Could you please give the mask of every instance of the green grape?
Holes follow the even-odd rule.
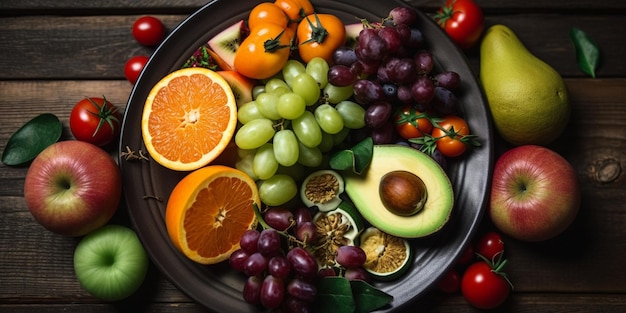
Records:
[[[260,179],[267,179],[275,175],[279,165],[275,157],[274,152],[273,143],[266,143],[260,147],[254,157],[253,162],[253,170],[256,176]]]
[[[281,174],[277,174],[265,180],[261,180],[258,182],[259,196],[262,202],[269,206],[279,206],[286,203],[296,196],[297,192],[297,185],[293,178],[287,175]]]
[[[317,147],[310,148],[299,142],[299,152],[298,163],[308,167],[317,167],[322,163],[323,159],[323,155],[319,148]]]
[[[318,146],[321,142],[322,138],[322,131],[319,126],[312,112],[306,110],[301,116],[296,119],[292,120],[292,127],[299,141],[304,145],[308,147],[314,147]]]
[[[294,80],[299,74],[307,72],[306,71],[304,64],[297,60],[291,59],[283,66],[282,71],[283,78],[284,80],[290,88],[292,88],[292,84]]]
[[[306,68],[306,72],[314,78],[318,84],[320,90],[325,88],[328,83],[328,76],[329,66],[325,59],[318,57],[314,57],[307,63]]]
[[[323,153],[329,152],[334,146],[334,142],[333,135],[323,131],[322,134],[322,140],[320,144],[321,145],[318,145],[319,150]]]
[[[274,157],[280,165],[285,166],[290,166],[294,165],[298,161],[299,149],[298,145],[298,141],[293,131],[289,129],[283,129],[275,133],[273,140]]]
[[[317,103],[319,99],[320,95],[320,89],[318,84],[316,80],[310,75],[306,73],[302,73],[295,77],[292,83],[292,88],[293,92],[299,95],[304,99],[307,106],[310,106]]]
[[[306,104],[303,98],[299,95],[293,92],[287,92],[279,97],[276,106],[277,111],[280,116],[285,119],[293,120],[299,117],[303,114],[306,109]]]
[[[270,93],[274,93],[278,88],[290,88],[285,81],[279,78],[270,78],[265,84],[265,91]]]
[[[335,86],[329,83],[324,89],[324,93],[327,98],[329,103],[336,104],[349,98],[353,95],[353,90],[352,85],[341,87]]]
[[[278,171],[277,169],[276,175],[281,174],[287,175],[291,177],[297,182],[302,182],[310,173],[311,169],[299,163],[295,163],[294,165],[288,166],[279,166]]]
[[[334,144],[335,146],[339,145],[345,141],[348,136],[350,132],[350,129],[346,127],[344,127],[339,133],[335,134],[333,134],[333,138]]]
[[[244,149],[237,147],[237,154],[239,158],[243,158],[249,155],[255,156],[257,149]]]
[[[253,167],[254,154],[249,154],[251,155],[246,155],[240,158],[235,164],[235,168],[240,170],[245,173],[249,176],[254,180],[258,180],[258,178],[254,172]],[[255,150],[245,150],[248,151],[257,151]]]
[[[347,100],[340,102],[336,104],[335,108],[339,113],[342,117],[344,122],[344,126],[351,129],[359,129],[365,126],[365,119],[364,121],[365,114],[365,110],[362,106],[355,102]]]
[[[271,93],[265,93],[259,94],[255,101],[257,105],[259,112],[268,119],[273,120],[277,120],[281,118],[281,117],[278,113],[276,105],[278,101],[278,95]]]
[[[255,98],[261,93],[266,92],[266,87],[263,85],[257,85],[253,87],[252,91],[252,95],[253,99],[257,99]]]
[[[275,131],[272,120],[266,119],[255,119],[241,126],[235,136],[235,142],[237,146],[242,149],[255,149],[260,147],[274,137]]]
[[[272,93],[280,97],[282,95],[287,93],[291,93],[293,91],[289,88],[285,87],[277,87]]]
[[[252,120],[257,119],[266,118],[259,110],[256,101],[251,101],[244,104],[239,107],[237,112],[238,120],[241,124],[245,124]]]
[[[317,122],[322,130],[330,134],[336,134],[344,128],[344,124],[342,116],[337,111],[334,107],[328,104],[322,104],[315,109],[314,115]]]

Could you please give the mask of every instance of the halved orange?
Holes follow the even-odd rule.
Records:
[[[155,161],[167,168],[180,171],[192,171],[208,164],[216,158],[226,147],[233,137],[237,124],[237,109],[236,100],[230,86],[225,79],[212,70],[200,67],[180,69],[169,74],[160,80],[151,90],[145,102],[142,118],[142,132],[143,140],[150,155]]]
[[[194,171],[185,176],[175,187],[171,193],[166,206],[165,219],[168,234],[174,246],[191,260],[203,264],[214,264],[228,259],[231,253],[240,247],[239,241],[245,231],[255,227],[257,222],[253,205],[260,205],[260,200],[256,184],[248,175],[241,171],[233,168],[221,165],[210,165]]]

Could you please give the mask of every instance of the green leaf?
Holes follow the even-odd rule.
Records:
[[[355,174],[360,174],[370,165],[373,154],[373,138],[368,137],[355,145],[352,149],[341,150],[333,154],[329,160],[329,164],[332,169],[339,170],[352,170]]]
[[[62,132],[62,124],[58,118],[54,115],[49,113],[45,113],[34,118],[25,124],[10,137],[4,150],[2,156],[2,161],[5,165],[14,166],[23,164],[31,161],[42,151],[47,147],[56,142],[60,139]]]
[[[327,277],[319,280],[317,284],[317,289],[318,291],[315,303],[315,312],[348,313],[355,312],[356,305],[354,300],[350,282],[343,277],[335,276],[337,277]]]
[[[600,62],[600,51],[597,45],[586,33],[575,27],[570,30],[570,36],[575,48],[577,61],[579,68],[585,73],[595,78],[596,76],[595,72]]]
[[[366,282],[360,280],[350,281],[352,289],[354,299],[356,306],[355,313],[363,313],[370,312],[377,309],[381,308],[388,304],[393,300],[393,296],[390,295],[372,286]]]

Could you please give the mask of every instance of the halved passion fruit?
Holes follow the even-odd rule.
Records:
[[[306,177],[302,184],[300,193],[301,199],[307,207],[317,206],[319,211],[326,212],[330,211],[338,207],[342,200],[339,195],[344,192],[344,180],[340,174],[332,170],[319,170],[312,173]]]
[[[366,252],[366,261],[364,265],[365,270],[367,271],[376,279],[384,281],[388,281],[396,279],[403,275],[410,267],[412,263],[412,248],[406,239],[388,234],[374,227],[369,227],[364,230],[360,236],[360,247]]]
[[[317,260],[320,268],[329,267],[334,267],[337,265],[335,259],[339,247],[346,245],[353,245],[357,244],[359,237],[365,226],[363,219],[355,208],[347,202],[341,202],[339,206],[335,209],[327,212],[319,212],[312,218],[317,230],[316,240],[313,245],[316,248],[313,254]]]

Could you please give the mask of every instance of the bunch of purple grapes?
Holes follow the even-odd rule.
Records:
[[[434,72],[435,59],[430,51],[426,48],[422,32],[415,25],[418,16],[414,9],[407,7],[397,7],[390,11],[389,17],[378,23],[366,23],[365,27],[360,33],[354,47],[343,47],[335,51],[333,55],[334,64],[329,70],[329,83],[339,86],[353,85],[355,100],[366,108],[365,122],[370,130],[375,143],[390,143],[394,141],[394,127],[392,117],[396,105],[412,105],[421,112],[433,112],[444,115],[458,113],[459,102],[455,92],[460,84],[460,76],[454,71]]]

